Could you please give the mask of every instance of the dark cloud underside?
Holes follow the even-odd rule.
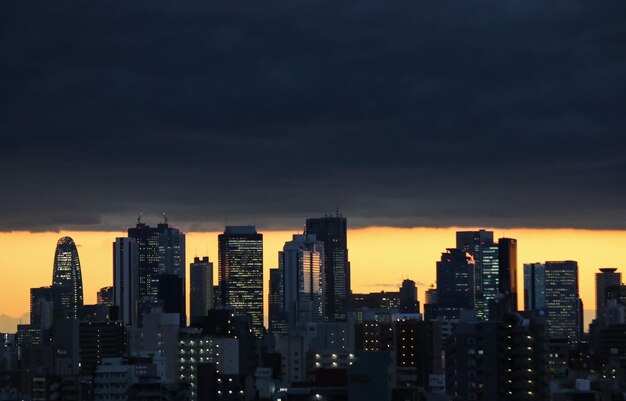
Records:
[[[626,4],[622,1],[312,1],[56,1],[35,3],[16,0],[0,2],[0,230],[107,229],[131,225],[138,211],[154,217],[165,211],[186,229],[216,229],[225,221],[256,222],[264,228],[300,227],[305,217],[331,212],[339,205],[353,226],[382,225],[405,226],[490,226],[626,228]]]

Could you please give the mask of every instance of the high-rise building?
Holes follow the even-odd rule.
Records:
[[[578,340],[582,331],[582,311],[580,305],[577,261],[559,261],[557,262],[533,263],[524,265],[524,306],[526,311],[536,311],[545,316],[549,337],[555,339]]]
[[[282,305],[282,286],[281,273],[279,268],[271,268],[269,271],[269,284],[268,299],[269,329],[272,334],[287,334],[287,317]]]
[[[191,323],[207,315],[207,311],[214,308],[213,277],[213,263],[209,261],[209,257],[205,256],[201,260],[198,256],[194,258],[194,262],[190,264],[190,317]]]
[[[580,299],[579,295],[578,274],[578,266],[576,261],[553,261],[545,263],[545,304],[546,320],[548,327],[548,333],[550,338],[561,338],[575,341],[579,339],[581,333],[580,329],[581,315],[579,308]]]
[[[113,301],[114,305],[118,307],[119,319],[127,326],[134,326],[138,324],[139,280],[139,265],[138,246],[135,238],[117,238],[113,244],[114,272]]]
[[[186,280],[185,243],[185,234],[173,227],[169,226],[166,219],[165,223],[161,223],[154,227],[150,227],[138,220],[136,227],[128,229],[128,237],[136,239],[138,251],[138,289],[140,306],[137,308],[142,311],[149,311],[150,307],[162,301],[174,302],[178,305],[177,312],[180,316],[181,326],[186,324],[186,298],[185,284]],[[160,279],[160,275],[175,275],[179,277],[180,288],[164,287],[162,283],[160,288],[168,288],[168,293],[159,294],[159,282],[163,283],[165,279]],[[171,298],[176,294],[177,300]],[[169,283],[174,281],[165,278]]]
[[[596,319],[602,320],[604,316],[604,311],[606,303],[606,288],[618,286],[621,284],[621,273],[615,268],[601,268],[599,273],[595,274],[596,309]]]
[[[112,286],[108,286],[100,289],[97,293],[97,304],[100,304],[109,306],[113,306],[114,304],[114,293],[113,288]]]
[[[60,295],[60,304],[66,309],[67,317],[75,319],[78,318],[78,310],[83,304],[83,293],[81,269],[79,258],[76,246],[72,238],[68,237],[63,237],[58,240],[54,260],[54,265],[52,287],[59,289]]]
[[[402,285],[399,290],[400,304],[399,313],[420,313],[420,305],[418,299],[418,291],[414,280],[404,279]]]
[[[477,231],[458,231],[456,234],[456,248],[472,255],[473,257],[475,269],[474,274],[474,285],[475,308],[477,316],[485,321],[488,316],[488,307],[490,299],[494,299],[497,294],[499,285],[497,281],[499,269],[498,262],[498,249],[494,242],[494,232],[482,229]]]
[[[475,263],[471,254],[466,251],[458,249],[448,249],[447,252],[442,253],[441,260],[437,262],[436,266],[437,270],[437,316],[448,319],[458,319],[461,310],[471,310],[475,308],[474,288],[475,276]]]
[[[545,308],[545,265],[540,263],[532,263],[528,264],[524,264],[524,311],[537,311]]]
[[[55,305],[58,301],[58,289],[51,287],[41,287],[37,288],[31,288],[30,293],[30,326],[35,329],[48,329],[52,326],[54,319]]]
[[[314,234],[318,240],[324,242],[324,268],[322,290],[324,299],[323,304],[324,318],[330,321],[346,319],[351,290],[350,283],[350,265],[348,257],[347,238],[347,220],[338,214],[334,216],[327,216],[320,218],[311,218],[306,220],[306,234]]]
[[[324,243],[317,240],[315,235],[309,234],[302,235],[296,234],[291,241],[285,243],[283,251],[279,251],[279,268],[282,281],[282,308],[286,312],[290,325],[302,322],[322,321],[322,273],[324,269]]]
[[[226,226],[224,233],[218,236],[220,300],[223,306],[230,307],[239,315],[251,315],[253,331],[259,338],[263,332],[263,236],[257,232],[255,226]]]
[[[498,303],[504,300],[508,310],[517,310],[517,240],[508,238],[501,238],[496,244],[494,240],[493,231],[480,230],[476,231],[462,231],[456,233],[457,248],[469,253],[474,257],[475,265],[475,291],[476,315],[483,320],[488,320],[490,304],[498,298]]]
[[[498,241],[499,275],[499,289],[498,293],[503,295],[511,311],[515,311],[518,309],[517,304],[517,240],[509,238],[500,238]]]

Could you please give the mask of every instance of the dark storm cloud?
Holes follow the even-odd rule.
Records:
[[[339,205],[353,226],[381,225],[626,228],[626,2],[567,1],[439,2],[413,1],[183,1],[82,2],[61,0],[50,2],[3,1],[0,10],[0,230],[107,229],[131,225],[139,211],[154,220],[163,210],[186,229],[220,228],[224,222],[257,223],[264,228],[301,227],[304,218],[330,212]]]

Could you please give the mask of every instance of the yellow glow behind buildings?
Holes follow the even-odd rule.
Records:
[[[29,311],[29,288],[51,285],[54,252],[57,239],[66,235],[73,237],[77,245],[81,263],[85,303],[95,303],[97,289],[112,284],[112,243],[115,237],[124,236],[124,232],[76,232],[44,233],[13,232],[0,234],[0,267],[2,274],[0,285],[0,314],[17,317]],[[352,288],[354,292],[397,291],[402,279],[408,277],[417,282],[421,302],[428,286],[435,283],[435,262],[446,248],[455,246],[455,232],[460,228],[416,228],[406,229],[382,227],[349,230],[348,243],[352,277]],[[594,274],[599,267],[616,267],[626,273],[626,254],[623,250],[626,243],[626,231],[602,231],[559,229],[493,229],[496,238],[509,237],[518,239],[518,273],[519,301],[522,306],[522,267],[524,263],[552,260],[578,260],[580,290],[586,310],[595,309]],[[217,283],[217,233],[187,233],[187,266],[195,256],[209,256],[214,265],[215,283]],[[264,236],[264,288],[267,295],[268,268],[277,267],[277,253],[286,241],[291,239],[292,231],[261,231]]]

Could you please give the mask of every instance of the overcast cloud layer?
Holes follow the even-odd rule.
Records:
[[[0,230],[115,229],[133,224],[140,211],[151,224],[165,210],[174,222],[188,230],[217,229],[228,223],[256,223],[264,229],[301,227],[305,218],[333,212],[338,205],[351,225],[626,228],[626,3],[622,1],[250,1],[0,1]]]

